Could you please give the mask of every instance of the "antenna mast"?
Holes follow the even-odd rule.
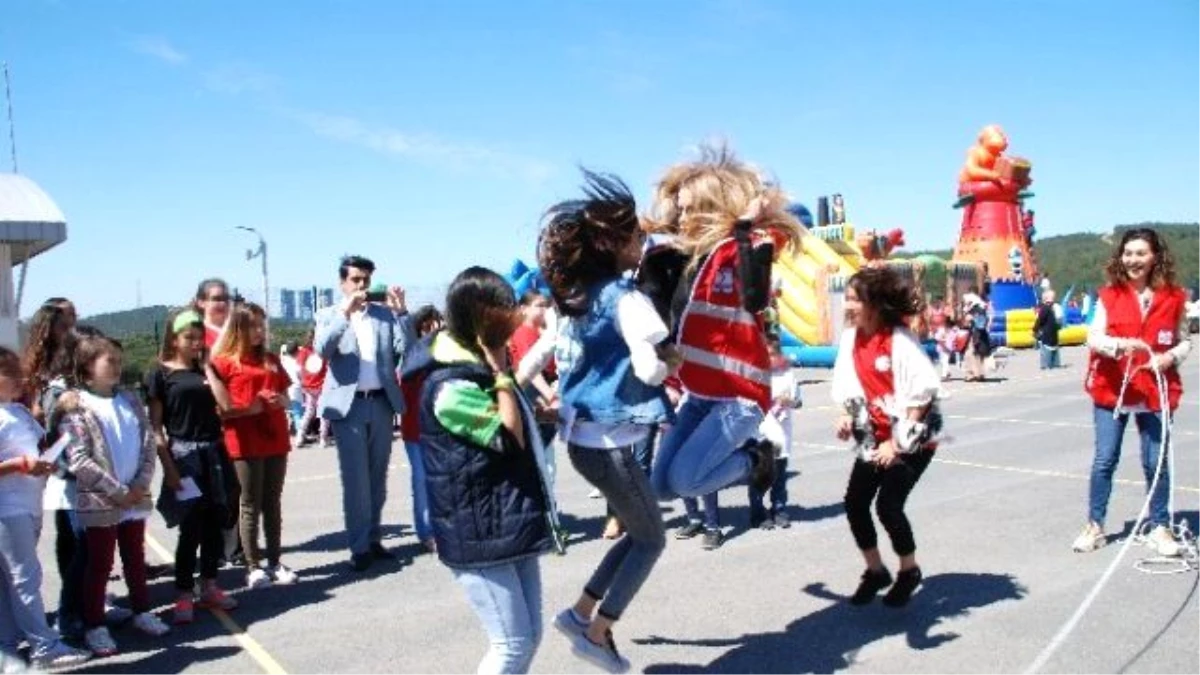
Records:
[[[11,88],[8,64],[6,61],[2,63],[4,75],[8,117],[12,167],[13,173],[19,173],[15,140],[15,127],[12,102]]]

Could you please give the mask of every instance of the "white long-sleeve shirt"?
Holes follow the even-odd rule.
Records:
[[[901,409],[922,407],[929,404],[939,395],[941,384],[937,369],[913,334],[905,328],[895,328],[892,339],[891,367],[893,376],[895,407]],[[865,394],[856,372],[853,359],[855,344],[856,329],[851,328],[843,331],[834,367],[831,390],[833,400],[840,410],[847,402],[856,398],[865,399]]]

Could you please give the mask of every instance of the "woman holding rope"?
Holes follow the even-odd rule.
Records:
[[[1087,343],[1091,351],[1085,387],[1094,402],[1095,453],[1090,480],[1088,523],[1072,545],[1076,552],[1090,552],[1107,543],[1103,527],[1125,428],[1132,414],[1136,422],[1141,442],[1141,460],[1148,489],[1153,485],[1148,520],[1153,526],[1146,542],[1162,556],[1180,556],[1181,548],[1171,531],[1169,504],[1170,477],[1165,462],[1163,442],[1164,425],[1177,408],[1183,391],[1178,367],[1190,352],[1185,310],[1186,293],[1176,282],[1173,258],[1157,232],[1148,228],[1127,229],[1106,268],[1108,283],[1099,293]],[[1163,463],[1157,484],[1153,479]]]

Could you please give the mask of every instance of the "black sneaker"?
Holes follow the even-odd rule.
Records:
[[[676,539],[683,540],[690,539],[704,533],[705,529],[702,523],[696,522],[688,522],[686,525],[676,531],[674,535]]]
[[[750,485],[760,493],[767,493],[775,481],[776,465],[775,459],[776,451],[775,445],[767,441],[760,441],[748,449],[751,455],[752,463],[749,479]]]
[[[720,529],[705,529],[701,546],[705,550],[715,550],[721,547],[725,540],[723,533]]]
[[[884,605],[894,608],[904,607],[909,601],[913,593],[921,583],[923,576],[919,566],[898,572],[896,581],[885,595],[882,601]]]
[[[388,550],[379,542],[371,543],[370,550],[370,555],[376,560],[394,560],[397,558],[396,554]]]
[[[864,605],[870,603],[878,592],[891,585],[893,580],[888,570],[884,568],[880,570],[867,569],[862,575],[860,583],[850,600],[851,605]]]
[[[773,519],[776,527],[783,529],[786,529],[790,527],[790,519],[786,511],[780,510],[774,514]]]
[[[358,554],[353,554],[349,563],[356,572],[364,572],[369,569],[375,560],[374,556],[369,552],[365,552]]]

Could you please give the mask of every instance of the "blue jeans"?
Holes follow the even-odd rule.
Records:
[[[542,593],[539,563],[537,557],[529,557],[518,561],[473,569],[452,569],[453,575],[466,592],[468,601],[488,634],[490,649],[477,668],[479,675],[528,672],[543,634],[541,607]]]
[[[1042,370],[1060,368],[1059,348],[1056,347],[1052,348],[1040,343],[1039,347],[1040,367]]]
[[[16,515],[0,518],[0,652],[12,655],[17,654],[18,643],[23,639],[29,642],[32,657],[36,658],[44,654],[59,642],[59,635],[47,625],[41,594],[42,572],[37,553],[37,542],[41,527],[40,517],[32,515]]]
[[[598,613],[614,621],[618,620],[648,577],[665,547],[665,530],[661,512],[645,473],[635,460],[632,448],[596,449],[568,444],[568,454],[577,472],[602,492],[614,514],[628,533],[613,544],[585,586],[584,593],[600,602]]]
[[[750,454],[740,448],[749,440],[756,437],[764,413],[755,404],[733,400],[711,400],[688,395],[679,408],[675,424],[667,431],[658,449],[658,456],[653,468],[651,482],[660,500],[669,500],[681,497],[700,497],[747,479],[752,465]]]
[[[411,483],[413,499],[413,520],[417,538],[423,542],[431,539],[433,535],[430,520],[427,489],[421,444],[417,442],[405,442],[405,447],[411,471]]]
[[[717,491],[703,496],[703,514],[700,508],[700,500],[694,497],[683,497],[683,501],[686,517],[690,523],[702,523],[706,530],[720,530],[719,504]]]
[[[345,418],[331,421],[336,444],[343,489],[343,508],[349,548],[352,554],[363,554],[382,539],[381,516],[386,497],[386,486],[393,436],[394,411],[382,392],[370,398],[355,398]]]
[[[1123,414],[1114,418],[1112,409],[1094,406],[1095,452],[1090,481],[1089,520],[1103,526],[1112,487],[1112,478],[1118,463],[1124,434],[1130,414]],[[1160,458],[1162,443],[1162,427],[1161,420],[1156,413],[1144,412],[1135,414],[1140,440],[1142,466],[1148,490],[1154,477]],[[1164,456],[1162,471],[1150,502],[1149,520],[1154,525],[1169,525],[1169,484],[1168,460]]]

